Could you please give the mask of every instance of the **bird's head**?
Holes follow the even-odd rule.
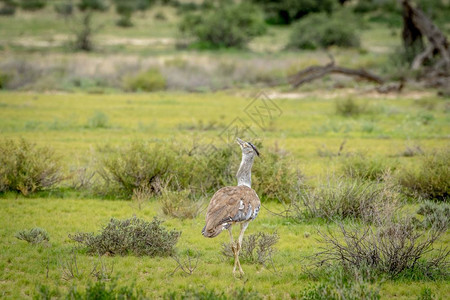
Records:
[[[260,154],[256,147],[256,146],[249,142],[246,142],[240,139],[241,138],[236,138],[236,142],[240,145],[243,155],[247,156],[251,156],[254,157],[255,155],[259,156]]]

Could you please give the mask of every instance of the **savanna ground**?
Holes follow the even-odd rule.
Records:
[[[272,88],[260,84],[272,80],[271,72],[277,73],[275,79],[291,73],[296,69],[328,60],[325,53],[307,52],[277,52],[289,33],[287,28],[270,27],[268,34],[253,41],[249,50],[209,52],[180,51],[174,48],[176,14],[166,8],[157,7],[146,14],[164,10],[168,19],[160,22],[147,16],[136,16],[134,29],[118,29],[108,22],[98,37],[99,51],[91,54],[69,54],[58,41],[67,39],[65,20],[53,18],[38,18],[32,13],[21,13],[13,19],[0,18],[2,64],[18,61],[28,64],[64,61],[66,68],[78,74],[61,81],[55,72],[37,73],[47,80],[18,83],[20,91],[1,91],[0,96],[0,138],[24,139],[42,146],[51,146],[62,159],[66,178],[57,188],[27,196],[11,192],[3,194],[0,200],[0,298],[30,298],[36,295],[40,286],[44,285],[62,295],[73,286],[81,289],[95,280],[90,271],[100,260],[108,266],[114,265],[110,276],[117,278],[117,285],[135,285],[151,298],[159,298],[171,291],[181,293],[187,289],[223,291],[227,294],[243,288],[256,292],[266,298],[300,298],[304,290],[325,280],[327,270],[316,270],[316,276],[311,276],[309,256],[319,251],[321,244],[317,230],[337,231],[337,224],[318,218],[295,220],[273,214],[286,208],[275,200],[265,201],[258,218],[250,224],[247,235],[258,232],[277,233],[280,237],[271,265],[242,263],[246,276],[239,280],[232,276],[232,261],[221,255],[222,245],[230,240],[225,232],[214,239],[205,239],[201,234],[207,202],[203,203],[201,212],[196,218],[183,220],[163,215],[159,197],[153,197],[140,208],[130,199],[105,199],[93,193],[84,193],[72,188],[73,170],[86,166],[94,168],[101,148],[126,146],[136,141],[189,146],[197,143],[221,145],[224,132],[237,117],[252,128],[253,133],[250,137],[262,144],[261,157],[255,160],[255,165],[264,160],[265,149],[273,148],[284,149],[292,155],[305,183],[312,186],[322,185],[331,174],[339,174],[348,155],[362,153],[369,158],[379,158],[398,169],[420,165],[423,155],[404,155],[406,148],[420,147],[421,152],[449,151],[449,100],[438,96],[435,90],[408,86],[399,94],[377,94],[370,85],[341,78],[328,78],[297,90],[285,86]],[[164,226],[183,232],[176,246],[176,254],[182,258],[191,253],[198,253],[199,263],[193,274],[187,275],[179,270],[173,273],[178,264],[171,257],[92,256],[79,249],[75,250],[79,273],[75,278],[64,277],[64,265],[70,258],[76,245],[67,235],[79,232],[97,232],[112,218],[126,219],[135,216],[150,221],[155,216],[165,220]],[[131,63],[136,70],[146,66],[180,64],[199,64],[199,69],[233,64],[232,76],[257,78],[247,85],[216,91],[212,81],[192,82],[198,87],[189,93],[179,81],[172,82],[173,91],[125,93],[110,85],[104,86],[96,81],[96,74],[114,72],[121,63]],[[376,26],[362,32],[362,50],[332,49],[335,59],[344,66],[369,67],[389,61],[389,52],[399,46],[399,30]],[[450,285],[447,277],[416,279],[404,276],[400,278],[379,278],[368,285],[379,290],[383,299],[415,299],[427,287],[440,299],[447,299]],[[280,110],[262,129],[246,114],[245,109],[262,90]],[[14,237],[18,231],[35,227],[44,228],[50,235],[50,243],[31,245]],[[414,215],[421,202],[411,197],[401,210]],[[361,110],[347,115],[339,113],[339,107],[348,103]],[[436,244],[436,248],[449,246],[450,236],[446,231]],[[234,70],[247,61],[249,70],[245,77]],[[345,88],[336,89],[336,82]],[[359,221],[344,220],[345,224]]]

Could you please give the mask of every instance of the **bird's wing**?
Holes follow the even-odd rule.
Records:
[[[224,228],[228,228],[233,223],[246,221],[255,218],[259,210],[260,205],[260,201],[255,191],[249,187],[243,186],[228,186],[230,187],[225,187],[216,192],[212,198],[208,207],[206,217],[206,225],[203,231],[203,235],[209,237],[216,237]]]

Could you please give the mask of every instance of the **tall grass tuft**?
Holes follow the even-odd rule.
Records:
[[[378,181],[382,180],[385,174],[392,172],[396,169],[396,164],[389,165],[386,163],[386,159],[379,157],[374,157],[370,158],[362,154],[350,156],[343,158],[342,170],[345,175],[352,178],[358,178],[362,180],[371,180]]]
[[[62,168],[60,163],[60,159],[55,154],[53,150],[47,147],[39,147],[35,144],[22,139],[17,141],[7,139],[0,141],[0,192],[12,191],[16,191],[25,195],[51,187],[63,180]]]

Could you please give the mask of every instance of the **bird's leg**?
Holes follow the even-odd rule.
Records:
[[[234,255],[235,261],[234,269],[233,270],[233,274],[235,274],[236,270],[236,255],[237,251],[236,250],[236,246],[233,239],[232,231],[232,227],[231,225],[228,229],[230,237],[230,243],[232,251]]]
[[[235,262],[235,269],[236,267],[236,263],[239,268],[239,273],[240,271],[241,276],[244,275],[244,271],[242,269],[239,259],[239,253],[242,245],[244,233],[248,226],[249,222],[244,222],[246,223],[241,223],[241,231],[238,239],[237,246],[237,254],[234,256],[236,257]]]

